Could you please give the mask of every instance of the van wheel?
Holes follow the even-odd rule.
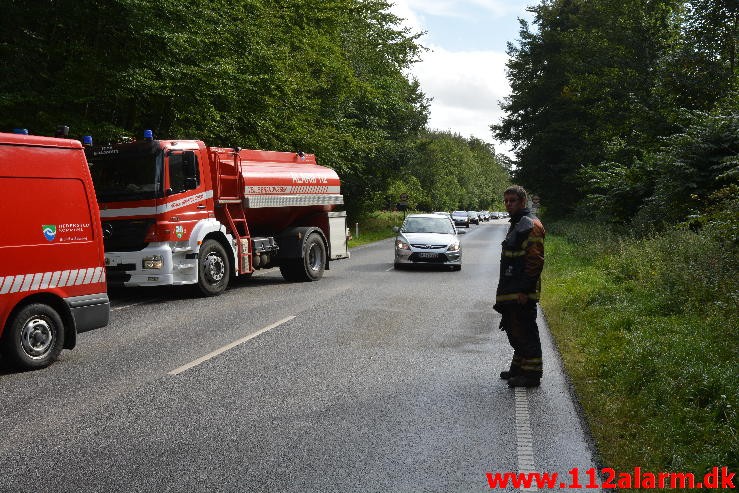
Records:
[[[26,369],[38,369],[48,366],[57,359],[62,350],[64,343],[64,327],[60,316],[54,309],[47,305],[39,303],[34,303],[23,308],[12,318],[3,337],[2,352],[15,366]]]
[[[324,271],[326,259],[326,249],[322,239],[317,233],[311,233],[305,241],[303,248],[303,258],[283,261],[279,268],[285,280],[290,281],[305,282],[316,281],[322,278]]]
[[[225,250],[219,242],[209,239],[204,241],[201,247],[198,260],[198,287],[201,293],[206,296],[215,296],[221,294],[228,286],[229,280],[231,276],[231,270],[229,260]]]

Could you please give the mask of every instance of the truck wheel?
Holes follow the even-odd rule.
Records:
[[[222,245],[214,240],[210,239],[204,241],[200,250],[198,262],[198,286],[201,293],[206,296],[213,296],[221,294],[227,288],[231,274],[231,270],[228,257]]]
[[[303,247],[303,258],[285,261],[280,265],[280,270],[285,280],[302,282],[319,280],[323,276],[326,259],[326,248],[320,236],[313,232],[306,240]]]
[[[62,350],[64,343],[64,327],[60,316],[54,309],[47,305],[39,303],[34,303],[23,308],[12,318],[3,337],[2,352],[16,366],[26,369],[39,369],[47,366],[57,359]]]

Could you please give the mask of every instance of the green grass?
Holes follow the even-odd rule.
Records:
[[[391,227],[401,225],[403,221],[404,216],[403,212],[378,211],[366,215],[356,220],[349,219],[348,224],[352,237],[349,241],[349,247],[351,248],[387,238],[393,237],[395,234]],[[355,223],[359,222],[359,236],[356,235]]]
[[[543,307],[568,373],[575,386],[605,465],[624,472],[638,466],[651,471],[686,471],[701,475],[713,466],[728,466],[737,471],[739,444],[737,436],[739,317],[736,310],[739,294],[737,249],[710,237],[686,231],[674,231],[646,239],[622,238],[594,224],[552,224],[546,243],[546,264],[543,279]]]

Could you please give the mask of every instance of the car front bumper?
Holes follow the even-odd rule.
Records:
[[[462,261],[462,255],[461,251],[455,252],[450,252],[443,250],[426,250],[422,251],[416,250],[402,250],[396,249],[395,254],[395,264],[415,264],[448,265],[461,265]]]

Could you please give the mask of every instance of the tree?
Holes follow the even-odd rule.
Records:
[[[501,104],[507,114],[501,123],[492,127],[498,138],[513,142],[518,166],[514,179],[536,191],[548,205],[548,212],[563,214],[571,211],[584,194],[581,169],[605,160],[610,142],[620,140],[628,144],[622,148],[631,162],[639,157],[640,145],[654,141],[666,128],[650,89],[654,86],[654,67],[671,35],[670,19],[675,9],[676,0],[628,1],[604,0],[555,0],[544,2],[533,8],[538,32],[534,32],[522,21],[520,46],[509,44],[508,74],[513,93]]]

